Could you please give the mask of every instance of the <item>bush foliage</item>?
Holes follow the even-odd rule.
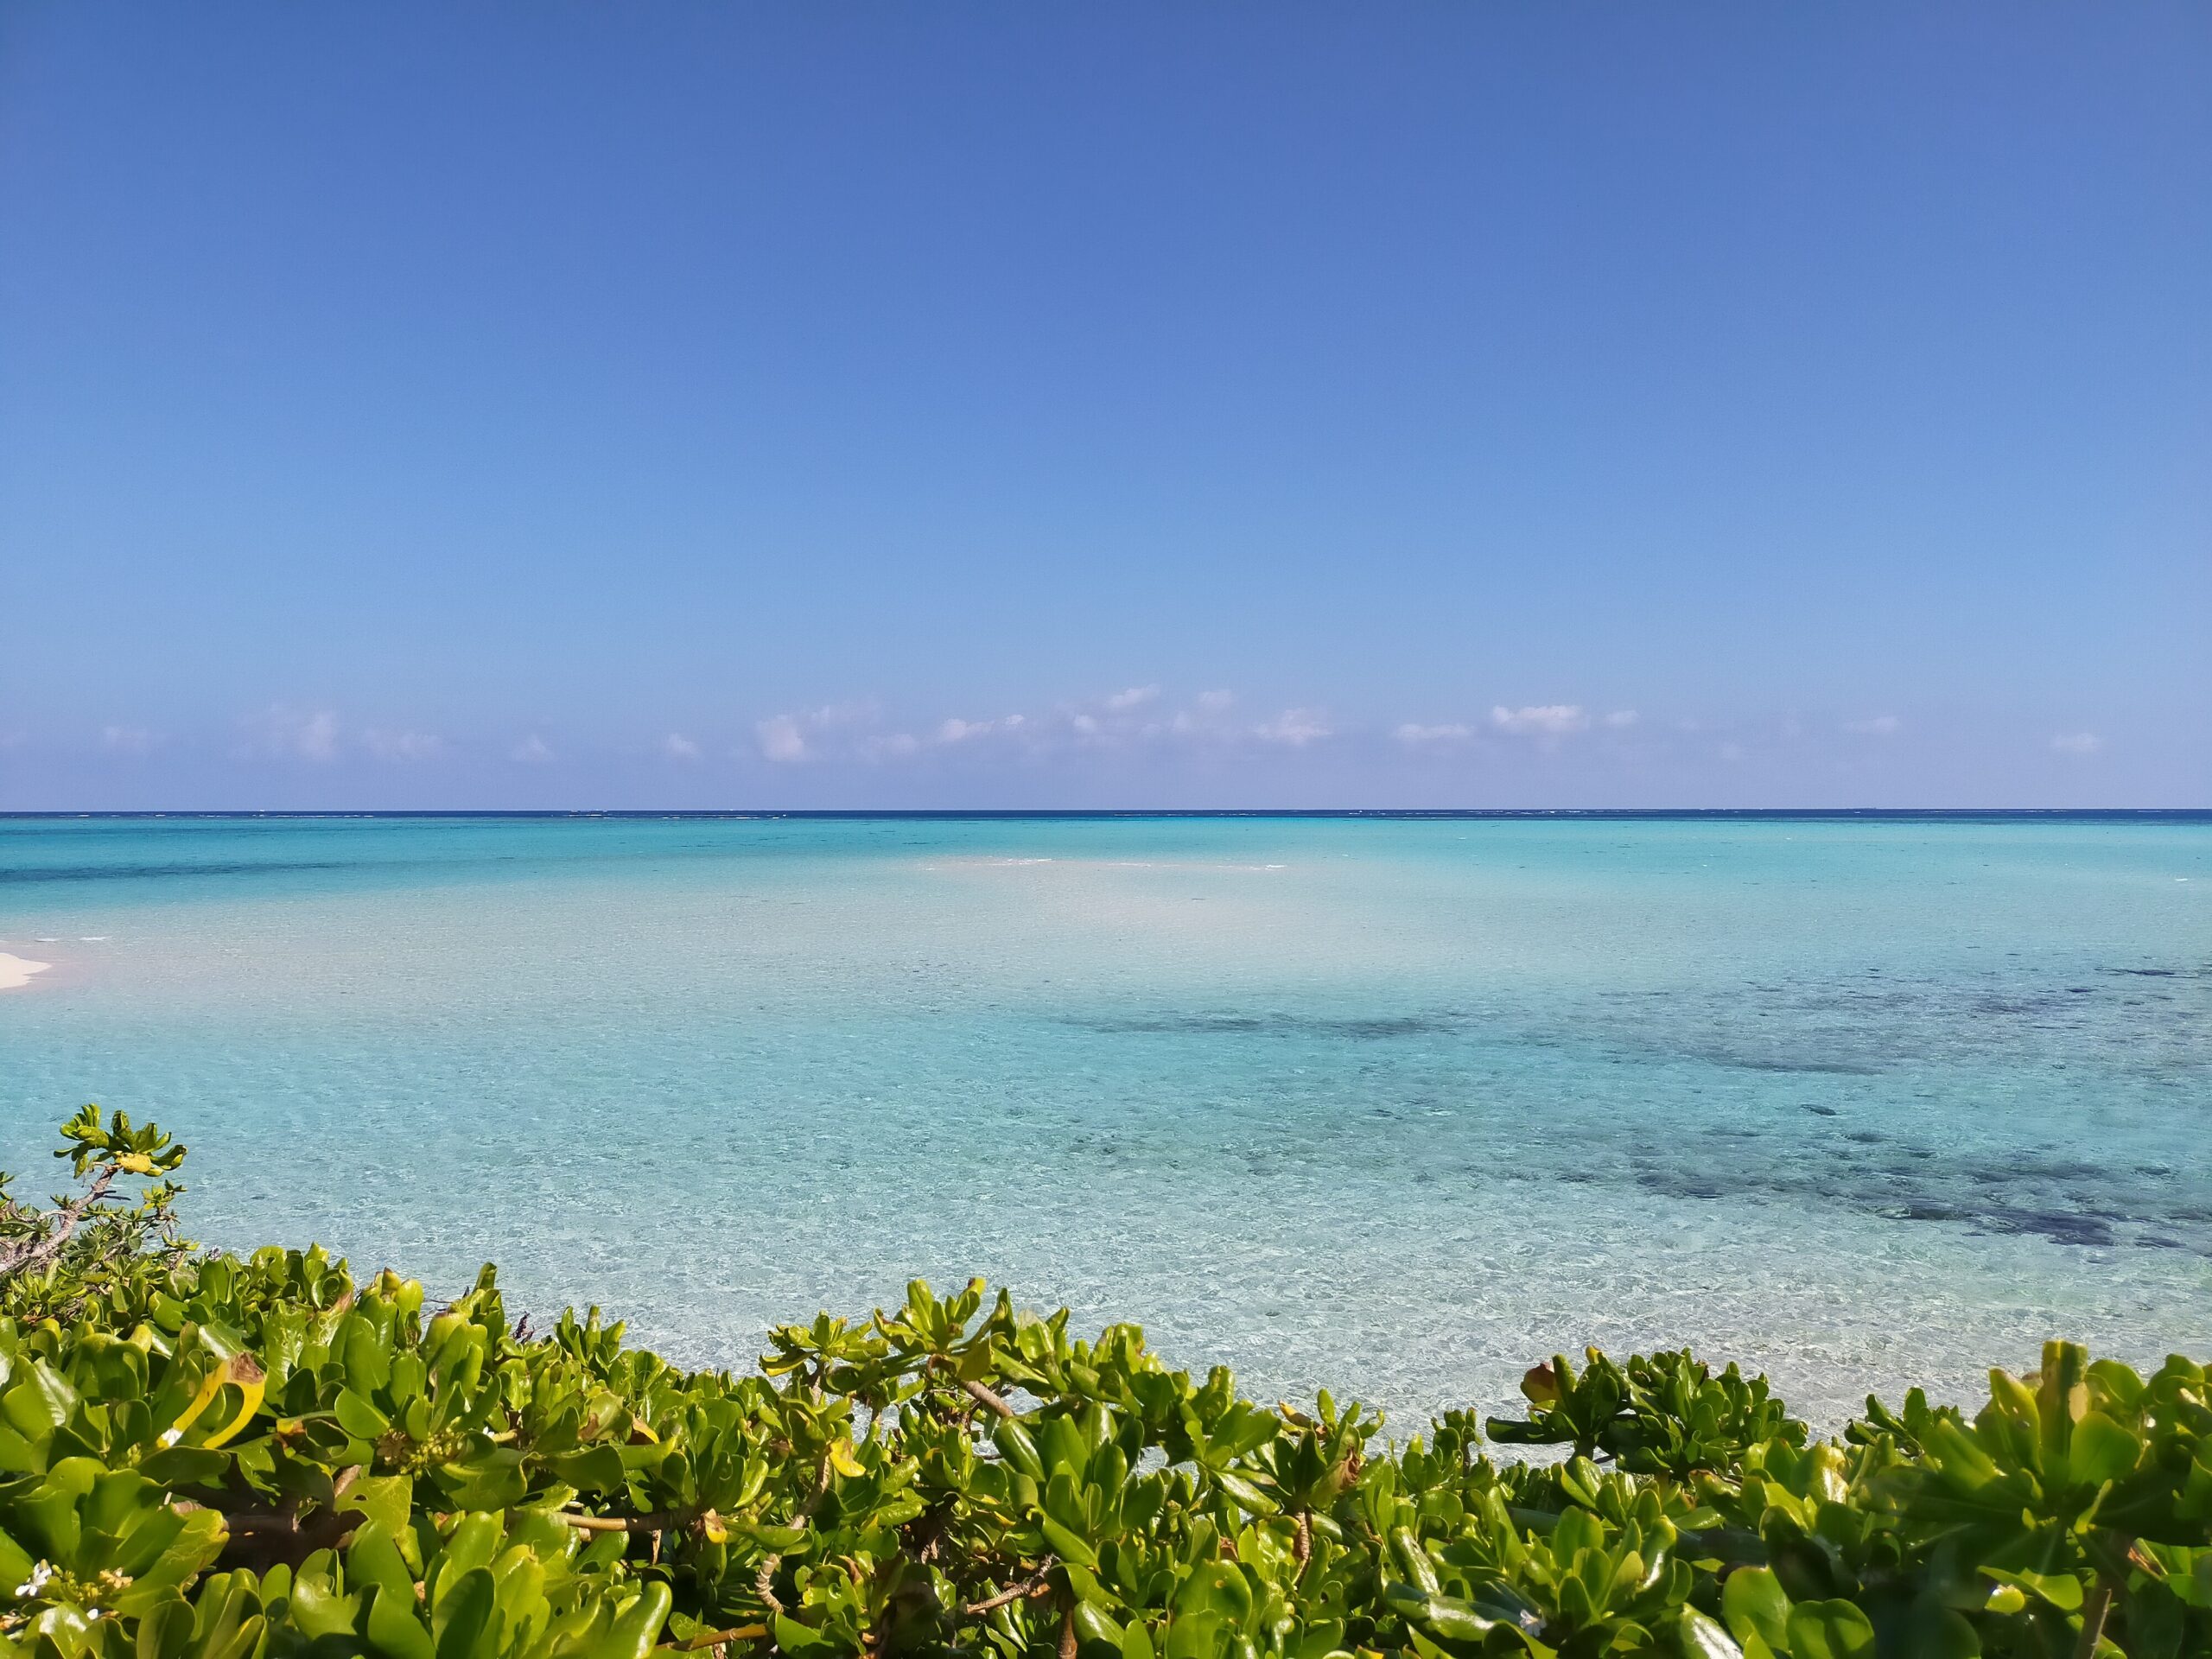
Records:
[[[633,1659],[675,1650],[823,1659],[931,1653],[988,1659],[1471,1659],[1480,1655],[1906,1656],[2212,1655],[2212,1410],[2203,1368],[2177,1357],[2150,1377],[2054,1342],[2030,1377],[1992,1372],[1989,1402],[1972,1416],[1913,1394],[1819,1441],[1755,1378],[1675,1353],[1537,1365],[1513,1419],[1449,1413],[1402,1442],[1357,1405],[1266,1406],[1241,1396],[1225,1369],[1198,1380],[1166,1367],[1126,1324],[1085,1341],[975,1284],[946,1299],[917,1282],[898,1310],[776,1329],[756,1375],[679,1370],[590,1313],[536,1333],[509,1319],[492,1269],[443,1306],[391,1271],[362,1281],[318,1248],[206,1255],[179,1241],[172,1218],[181,1150],[158,1130],[86,1109],[63,1130],[80,1190],[44,1208],[0,1193],[0,1653],[48,1659],[229,1659],[361,1654],[385,1659]],[[1552,1461],[1485,1458],[1484,1435],[1500,1445],[1560,1448]]]

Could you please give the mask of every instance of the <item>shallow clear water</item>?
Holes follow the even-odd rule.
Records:
[[[896,1300],[906,1278],[988,1275],[1091,1322],[1135,1318],[1178,1363],[1229,1363],[1268,1396],[1330,1386],[1408,1414],[1510,1400],[1521,1370],[1557,1349],[1690,1344],[1770,1371],[1795,1402],[1826,1421],[1916,1379],[1962,1396],[1993,1360],[2023,1368],[2049,1333],[2134,1359],[2212,1349],[2212,818],[2094,819],[0,820],[0,948],[55,967],[0,1001],[0,1163],[50,1185],[49,1125],[87,1097],[157,1116],[194,1145],[193,1230],[229,1245],[319,1236],[370,1266],[391,1261],[454,1287],[492,1256],[524,1307],[600,1301],[677,1357],[742,1363],[772,1321]]]

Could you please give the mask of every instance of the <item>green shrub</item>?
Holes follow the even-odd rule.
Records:
[[[1757,1379],[1676,1353],[1539,1365],[1524,1382],[1527,1415],[1488,1421],[1492,1441],[1563,1448],[1563,1462],[1489,1461],[1472,1415],[1454,1411],[1400,1445],[1358,1406],[1259,1406],[1219,1368],[1200,1381],[1166,1368],[1128,1325],[1084,1342],[975,1283],[949,1299],[917,1282],[898,1311],[777,1329],[757,1375],[680,1371],[590,1313],[536,1335],[509,1320],[492,1269],[448,1306],[390,1271],[362,1283],[319,1249],[204,1255],[175,1236],[177,1148],[157,1130],[86,1111],[63,1130],[82,1192],[44,1210],[0,1194],[0,1652],[55,1659],[259,1659],[262,1655],[434,1659],[624,1659],[711,1649],[824,1659],[927,1653],[998,1659],[1475,1659],[1476,1655],[1904,1656],[2212,1655],[2212,1410],[2202,1367],[2176,1357],[2151,1377],[2053,1342],[2033,1377],[1993,1372],[1989,1402],[1973,1417],[1914,1394],[1894,1413],[1874,1402],[1839,1441],[1815,1440]]]

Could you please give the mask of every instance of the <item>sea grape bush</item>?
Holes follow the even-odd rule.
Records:
[[[1993,1372],[1989,1402],[1972,1416],[1914,1394],[1817,1441],[1757,1379],[1711,1370],[1686,1352],[1538,1365],[1515,1419],[1450,1413],[1402,1443],[1358,1405],[1262,1406],[1217,1368],[1200,1380],[1167,1368],[1127,1324],[1085,1341],[974,1283],[949,1299],[917,1282],[899,1310],[777,1329],[756,1375],[678,1370],[592,1313],[537,1333],[509,1319],[492,1268],[449,1304],[391,1271],[361,1281],[318,1248],[206,1255],[177,1239],[172,1176],[184,1154],[157,1129],[86,1111],[63,1130],[82,1192],[45,1209],[0,1194],[0,1653],[47,1659],[639,1659],[656,1651],[863,1659],[920,1653],[991,1659],[1435,1659],[1656,1654],[1778,1659],[2212,1654],[2212,1397],[2202,1366],[2176,1357],[2150,1377],[2052,1342],[2033,1376]],[[1491,1442],[1560,1448],[1561,1461],[1491,1461],[1480,1448]]]

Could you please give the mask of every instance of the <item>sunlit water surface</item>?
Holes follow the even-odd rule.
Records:
[[[601,1302],[675,1357],[742,1364],[773,1321],[893,1301],[906,1278],[1002,1280],[1030,1303],[1140,1322],[1177,1363],[1230,1363],[1266,1398],[1330,1386],[1412,1418],[1452,1403],[1503,1404],[1530,1361],[1560,1349],[1690,1344],[1764,1370],[1824,1422],[1915,1379],[1964,1396],[1992,1360],[2024,1367],[2053,1332],[2139,1361],[2212,1343],[2212,820],[2155,819],[0,820],[0,948],[55,965],[0,1001],[0,1163],[51,1185],[50,1124],[86,1098],[156,1115],[192,1144],[194,1231],[225,1245],[321,1238],[367,1267],[393,1262],[453,1288],[491,1257],[523,1307]]]

